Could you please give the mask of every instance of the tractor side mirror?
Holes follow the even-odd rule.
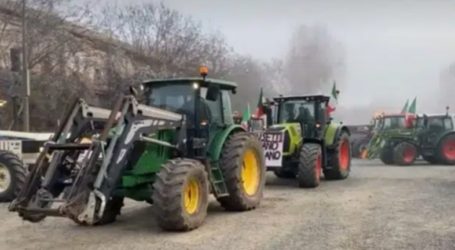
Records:
[[[220,89],[219,85],[215,84],[209,84],[206,95],[205,99],[211,101],[217,101],[219,97],[220,93]]]

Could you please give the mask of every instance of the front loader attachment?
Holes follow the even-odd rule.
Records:
[[[380,134],[376,134],[370,141],[367,147],[362,154],[362,158],[366,158],[372,160],[370,159],[375,159],[379,157],[381,151],[383,146],[384,146],[386,141],[384,137]]]
[[[9,211],[16,211],[25,220],[36,222],[41,220],[48,216],[60,216],[67,217],[81,224],[94,224],[101,219],[106,206],[118,185],[136,141],[144,141],[174,148],[183,151],[185,147],[186,137],[185,117],[172,112],[139,104],[133,96],[123,96],[118,101],[112,111],[88,106],[81,100],[75,104],[62,125],[51,141],[46,143],[33,169],[27,178],[25,187],[17,198],[10,204]],[[177,143],[174,145],[168,142],[161,141],[145,136],[164,128],[180,128]],[[87,137],[87,134],[92,135],[90,143],[78,143],[82,137]],[[83,153],[87,153],[81,159],[77,160]]]

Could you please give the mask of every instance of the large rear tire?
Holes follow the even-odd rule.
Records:
[[[417,150],[417,149],[413,144],[406,142],[400,142],[399,144],[395,146],[393,153],[393,160],[396,165],[403,166],[408,166],[413,165],[418,155]]]
[[[436,155],[436,159],[439,164],[450,165],[455,165],[455,134],[450,134],[443,137],[438,144]]]
[[[0,202],[10,202],[16,198],[21,190],[25,186],[26,174],[26,169],[21,161],[18,156],[13,153],[9,151],[0,150]]]
[[[325,178],[328,180],[340,180],[348,178],[350,174],[351,164],[351,150],[349,142],[349,134],[345,132],[342,132],[335,142],[334,149],[331,153],[330,162],[330,168],[326,168],[323,170]]]
[[[224,197],[218,197],[217,199],[221,206],[230,211],[245,211],[253,209],[259,205],[262,198],[266,179],[266,168],[262,145],[261,141],[253,134],[243,132],[239,132],[231,135],[226,141],[221,154],[220,165],[229,195]]]
[[[169,161],[163,165],[156,177],[155,183],[153,184],[154,190],[152,197],[154,204],[152,207],[155,218],[161,228],[170,231],[187,231],[195,229],[202,225],[207,214],[209,190],[209,185],[208,176],[204,166],[197,160],[178,158]]]
[[[300,152],[298,167],[298,174],[297,179],[299,187],[304,188],[315,188],[319,186],[321,177],[322,165],[322,155],[321,146],[316,143],[306,143],[302,145]]]

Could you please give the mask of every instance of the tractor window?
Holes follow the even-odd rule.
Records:
[[[231,102],[230,95],[228,90],[223,90],[221,91],[222,97],[223,113],[224,119],[224,123],[227,124],[233,124],[233,119],[231,113],[232,113],[231,106]]]
[[[383,120],[383,124],[382,128],[385,129],[390,129],[405,128],[406,126],[406,121],[404,116],[394,116],[392,117],[384,117]]]
[[[279,113],[278,122],[300,122],[305,123],[310,122],[314,122],[314,112],[315,108],[314,106],[314,102],[310,102],[303,100],[290,100],[284,102],[280,104],[279,109]]]
[[[419,128],[423,128],[425,127],[425,123],[423,118],[418,117],[417,119],[416,117],[416,127]]]
[[[444,117],[444,128],[447,130],[453,130],[453,122],[451,118],[450,117],[446,117],[445,119]]]
[[[214,123],[223,124],[223,113],[221,109],[222,95],[221,93],[219,97],[216,101],[210,101],[205,99],[206,94],[207,92],[207,88],[203,87],[202,86],[200,93],[203,100],[207,105],[209,109],[211,114],[211,118],[210,123]],[[231,116],[231,114],[228,115]]]
[[[148,90],[148,105],[175,112],[177,111],[181,111],[187,115],[194,114],[194,105],[189,104],[194,102],[193,98],[194,90],[191,85],[187,84],[157,84]]]

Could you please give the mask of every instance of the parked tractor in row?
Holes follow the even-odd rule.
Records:
[[[426,161],[431,164],[438,164],[455,165],[455,134],[453,122],[453,116],[448,113],[442,114],[421,114],[410,117],[406,120],[404,115],[395,117],[393,121],[388,122],[385,120],[381,126],[385,126],[391,124],[399,125],[396,129],[381,130],[373,137],[366,152],[366,157],[370,159],[379,157],[384,164],[391,165],[391,164],[404,166],[413,165],[417,158],[420,156]]]
[[[275,97],[268,105],[266,114],[268,119],[268,128],[264,131],[257,133],[262,141],[267,169],[274,172],[278,178],[295,179],[300,187],[311,188],[319,186],[323,174],[325,179],[332,180],[346,179],[349,175],[351,164],[351,152],[349,140],[350,132],[346,126],[334,122],[327,112],[328,105],[330,97],[323,95],[300,95],[302,96]]]
[[[263,150],[258,138],[233,122],[229,105],[231,93],[236,94],[236,83],[206,78],[206,69],[201,68],[202,77],[144,81],[142,95],[132,87],[129,94],[120,97],[112,110],[103,109],[90,106],[83,100],[77,100],[64,118],[62,124],[54,134],[52,139],[46,143],[36,163],[28,175],[20,192],[8,208],[26,221],[38,222],[49,216],[65,217],[81,225],[102,225],[114,222],[121,211],[125,197],[152,204],[153,216],[162,229],[174,231],[188,231],[201,226],[207,214],[209,195],[213,194],[222,207],[231,211],[247,211],[257,207],[263,195],[266,170]],[[82,138],[90,138],[89,142],[83,142]]]

